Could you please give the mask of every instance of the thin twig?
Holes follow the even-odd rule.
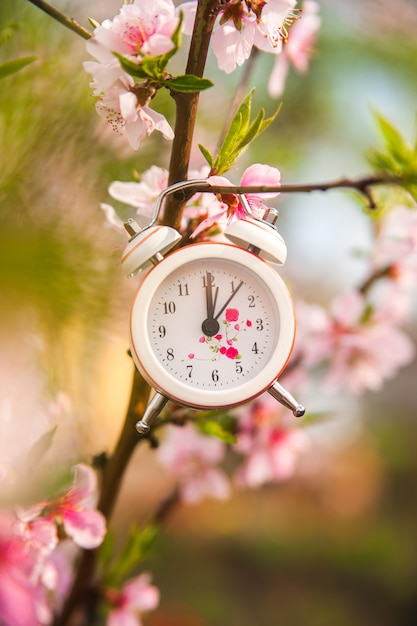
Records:
[[[373,175],[357,179],[341,178],[334,181],[313,183],[287,184],[272,186],[263,185],[255,186],[227,185],[213,185],[209,183],[198,183],[188,186],[186,190],[180,190],[172,194],[178,198],[183,197],[188,198],[195,193],[206,192],[224,195],[233,194],[251,194],[274,193],[307,193],[317,191],[326,191],[334,189],[350,189],[359,192],[367,198],[370,208],[376,208],[376,204],[371,192],[372,186],[385,185],[396,185],[403,186],[403,181],[400,177],[382,174],[378,175]]]
[[[81,25],[74,19],[67,16],[54,7],[50,4],[44,0],[27,0],[39,8],[46,13],[51,17],[80,36],[85,39],[90,39],[93,34]]]

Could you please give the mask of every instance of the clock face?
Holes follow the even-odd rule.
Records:
[[[202,243],[178,250],[167,257],[151,270],[139,288],[132,308],[131,331],[132,354],[139,369],[152,386],[164,394],[180,403],[201,408],[232,406],[244,402],[261,393],[273,383],[285,365],[292,349],[295,331],[293,309],[289,295],[282,280],[272,267],[251,253],[229,244]]]

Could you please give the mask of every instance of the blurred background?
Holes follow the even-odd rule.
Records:
[[[168,166],[170,145],[154,135],[134,154],[123,137],[115,135],[98,119],[82,62],[88,59],[84,41],[23,0],[1,0],[0,24],[10,26],[0,48],[0,62],[34,54],[36,62],[0,82],[0,463],[24,472],[28,452],[42,434],[54,431],[53,442],[43,462],[59,466],[111,451],[123,421],[133,369],[126,351],[129,309],[135,285],[126,280],[119,266],[121,240],[106,223],[98,204],[111,201],[106,188],[114,180],[130,180],[153,164]],[[208,502],[192,507],[175,507],[153,552],[146,564],[161,592],[161,608],[144,619],[151,626],[408,626],[417,624],[417,481],[416,364],[412,364],[378,394],[367,394],[359,399],[331,398],[329,418],[308,428],[313,444],[291,481],[236,495],[226,503]],[[261,162],[280,168],[283,182],[313,182],[368,173],[365,151],[379,143],[372,112],[378,110],[414,142],[417,95],[417,4],[412,0],[319,0],[322,26],[309,72],[303,77],[290,70],[281,112],[266,137],[258,139],[240,161],[235,182],[250,163]],[[290,251],[285,274],[296,297],[324,304],[344,287],[356,284],[367,272],[363,254],[371,244],[369,219],[353,194],[331,192],[280,197],[280,228]],[[121,540],[133,519],[144,523],[171,492],[172,485],[145,446],[140,446],[125,478],[113,523]],[[214,150],[222,126],[221,109],[226,113],[241,72],[228,76],[217,71],[214,59],[210,57],[206,74],[216,82],[216,88],[202,94],[196,141]],[[88,16],[100,21],[117,13],[121,4],[115,1],[55,0],[55,6],[89,28]],[[265,89],[273,59],[259,55],[252,82],[256,87],[254,110],[262,105],[270,116],[278,106]],[[173,109],[168,97],[160,93],[154,106],[172,121]],[[313,410],[329,409],[326,398],[312,398]],[[417,340],[415,316],[406,331]],[[183,71],[184,54],[175,59],[179,72]],[[193,168],[203,164],[196,149]]]

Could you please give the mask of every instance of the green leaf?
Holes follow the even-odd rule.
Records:
[[[232,167],[242,151],[257,137],[264,131],[277,116],[282,105],[280,105],[274,115],[265,120],[265,113],[262,108],[253,121],[250,123],[252,101],[254,90],[253,88],[243,100],[232,120],[228,131],[216,158],[213,165],[213,169],[217,175],[221,175]]]
[[[246,132],[250,119],[252,98],[255,90],[253,88],[243,100],[232,120],[228,131],[219,152],[219,157],[225,159],[227,154],[234,152],[236,146]]]
[[[154,524],[150,524],[140,531],[136,526],[132,526],[130,530],[130,536],[121,553],[114,563],[105,574],[106,582],[111,585],[119,585],[130,573],[145,557],[153,545],[158,533],[158,527]]]
[[[125,72],[135,78],[146,79],[154,76],[146,71],[146,66],[142,63],[136,63],[130,59],[125,58],[124,56],[117,52],[113,52],[114,56],[116,56]]]
[[[225,429],[219,421],[211,420],[206,420],[202,421],[198,421],[197,425],[201,432],[207,435],[215,437],[228,444],[233,444],[237,442],[236,435],[229,431]]]
[[[214,159],[213,155],[211,153],[207,148],[200,144],[198,144],[199,149],[203,156],[204,157],[211,168],[213,167]]]
[[[23,68],[36,60],[36,56],[31,56],[29,57],[25,57],[7,62],[0,65],[0,78],[4,78],[8,76],[17,72]]]
[[[202,78],[192,75],[181,75],[175,77],[171,79],[162,81],[163,85],[171,90],[179,92],[188,93],[195,93],[204,90],[213,86],[213,82],[208,79]]]
[[[398,130],[385,118],[380,114],[376,113],[375,115],[379,126],[380,131],[386,143],[389,152],[396,161],[402,164],[408,164],[413,157],[413,151],[408,143],[404,139]]]
[[[53,428],[45,433],[32,445],[26,458],[26,467],[30,468],[38,465],[50,448],[52,444],[57,428],[55,425]]]

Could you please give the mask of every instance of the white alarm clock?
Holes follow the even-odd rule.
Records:
[[[144,378],[156,391],[136,429],[143,434],[148,433],[150,422],[162,409],[168,400],[195,409],[223,409],[246,403],[267,391],[297,416],[304,415],[305,409],[277,382],[291,355],[295,336],[295,317],[291,297],[283,280],[270,263],[283,264],[286,258],[286,245],[273,224],[278,213],[270,208],[264,220],[253,219],[244,196],[239,196],[247,214],[246,219],[236,220],[227,227],[224,234],[231,243],[206,242],[189,245],[169,252],[182,238],[174,228],[156,224],[162,202],[168,194],[205,181],[184,181],[167,188],[157,199],[150,225],[141,231],[133,219],[126,222],[125,227],[132,236],[123,254],[122,263],[129,277],[153,265],[140,282],[132,305],[130,321],[130,347],[134,363]]]

